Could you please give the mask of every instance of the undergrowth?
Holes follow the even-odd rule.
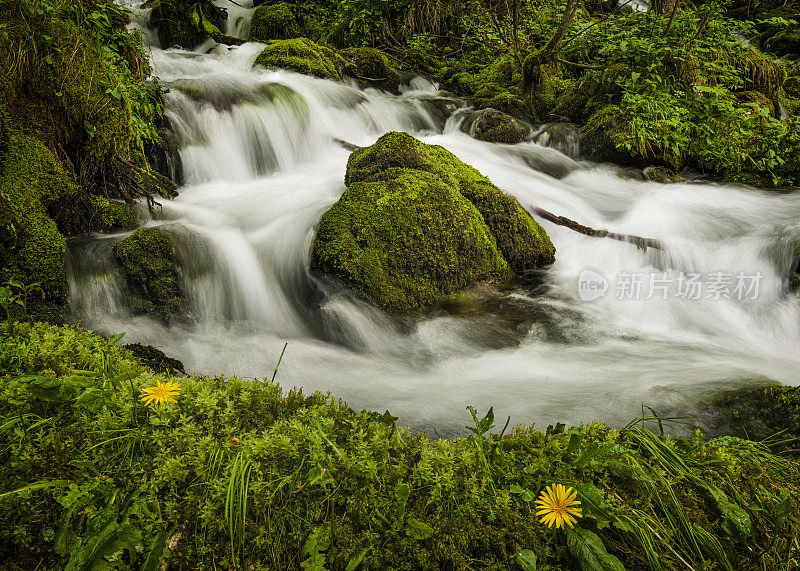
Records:
[[[573,427],[514,427],[497,435],[493,415],[473,413],[472,436],[437,440],[396,425],[392,415],[354,411],[328,395],[283,390],[273,382],[220,377],[165,377],[143,367],[113,338],[109,341],[78,329],[21,323],[0,338],[0,556],[12,569],[140,569],[177,568],[431,569],[600,569],[784,569],[798,566],[798,466],[755,443],[730,436],[708,440],[699,432],[687,439],[663,436],[655,419],[644,417],[620,431],[598,423]],[[574,530],[550,529],[538,522],[532,500],[551,483],[562,483],[576,489],[584,514]],[[177,402],[150,409],[140,404],[142,389],[169,380],[181,385]]]

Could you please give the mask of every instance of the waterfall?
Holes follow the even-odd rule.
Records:
[[[150,344],[183,361],[190,372],[269,377],[285,342],[289,344],[277,378],[283,385],[330,391],[356,408],[387,409],[415,428],[447,434],[461,431],[467,404],[525,423],[579,422],[600,419],[621,425],[640,413],[642,402],[659,410],[680,410],[724,387],[741,386],[757,378],[793,383],[800,363],[800,301],[787,285],[800,233],[800,196],[698,182],[664,185],[645,181],[617,167],[576,161],[575,136],[542,128],[531,141],[512,146],[480,142],[459,131],[455,111],[466,106],[419,77],[396,95],[277,70],[252,69],[252,64],[263,45],[251,43],[236,47],[200,45],[195,52],[151,48],[154,68],[167,88],[167,113],[175,129],[187,182],[175,201],[166,201],[145,224],[164,228],[179,244],[181,277],[191,304],[191,318],[167,325],[151,317],[129,315],[119,301],[121,281],[109,259],[110,245],[127,234],[91,237],[71,244],[71,304],[85,326],[107,333],[127,332],[126,340]],[[666,249],[642,251],[627,243],[590,238],[542,221],[557,249],[557,262],[539,275],[537,285],[501,293],[480,289],[473,294],[475,308],[435,312],[423,317],[390,317],[308,270],[315,223],[343,192],[348,153],[336,139],[363,146],[394,130],[405,131],[427,143],[444,146],[527,207],[537,206],[592,227],[659,239]],[[228,33],[240,33],[248,24],[248,10],[220,0],[230,13]],[[700,298],[687,294],[687,284],[700,282]],[[144,17],[138,2],[127,2]]]

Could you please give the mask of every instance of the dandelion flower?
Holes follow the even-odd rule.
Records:
[[[179,394],[181,389],[178,383],[171,381],[164,383],[158,380],[156,386],[145,388],[141,391],[145,394],[140,398],[144,404],[151,407],[170,402],[177,402],[176,398]]]
[[[554,484],[548,487],[541,494],[536,501],[538,510],[536,516],[542,516],[539,522],[547,524],[550,528],[555,522],[556,528],[563,528],[565,523],[572,529],[576,521],[575,517],[582,518],[581,507],[574,507],[582,502],[576,500],[577,492],[571,487],[566,488],[563,484]]]

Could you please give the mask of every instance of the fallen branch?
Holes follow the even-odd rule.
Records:
[[[646,251],[647,248],[664,249],[664,245],[660,240],[610,232],[606,230],[599,230],[584,226],[568,218],[556,215],[538,207],[531,207],[534,213],[544,219],[554,224],[566,227],[574,231],[590,237],[604,238],[608,238],[633,244]]]
[[[353,144],[343,140],[334,137],[333,141],[337,143],[341,146],[347,150],[352,151],[354,151],[360,148],[359,146]]]

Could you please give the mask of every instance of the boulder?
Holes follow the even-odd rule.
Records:
[[[215,32],[219,34],[224,25],[227,16],[224,10],[220,9],[209,0],[151,0],[145,5],[153,7],[150,14],[150,26],[156,29],[161,45],[164,49],[177,46],[187,49],[193,49]]]
[[[300,35],[298,23],[290,4],[284,2],[276,4],[259,6],[253,12],[249,37],[250,41],[258,41],[265,42],[278,39],[290,39]]]
[[[400,85],[400,75],[392,65],[388,57],[379,50],[366,47],[342,49],[338,52],[345,59],[345,73],[357,79],[360,83],[375,87],[392,92],[397,92]]]
[[[285,40],[278,40],[270,43],[259,55],[253,65],[269,68],[278,68],[292,70],[296,72],[332,80],[341,80],[341,75],[338,68],[341,60],[334,50],[326,46],[320,45],[306,38],[296,38]]]
[[[187,303],[183,293],[176,264],[174,246],[169,236],[161,230],[154,228],[144,228],[135,231],[130,236],[114,245],[113,251],[127,285],[125,300],[127,307],[135,314],[151,313],[165,320],[186,313]]]
[[[489,108],[473,112],[462,122],[460,130],[474,138],[482,141],[500,143],[514,144],[522,142],[531,132],[530,126],[505,113]]]
[[[384,310],[391,311],[413,310],[431,305],[445,296],[482,282],[507,284],[554,261],[555,249],[546,233],[511,196],[506,195],[478,172],[440,146],[427,145],[404,133],[389,133],[378,140],[375,145],[354,151],[349,160],[346,177],[347,190],[319,222],[312,252],[312,269],[336,277]]]

